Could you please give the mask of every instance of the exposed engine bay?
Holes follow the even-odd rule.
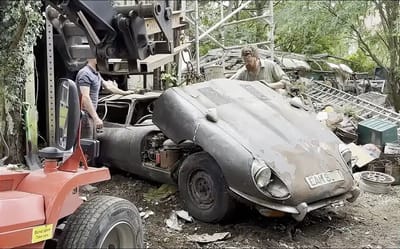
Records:
[[[200,148],[196,147],[193,142],[189,141],[185,141],[179,144],[174,143],[172,140],[167,138],[162,132],[150,134],[144,138],[143,143],[142,157],[142,161],[145,166],[151,167],[155,167],[170,171],[170,172],[174,171],[179,164],[179,162],[183,159],[188,155],[196,151],[200,151]]]
[[[97,134],[100,141],[100,155],[97,161],[97,164],[116,168],[136,174],[140,171],[143,176],[153,178],[154,174],[159,175],[156,178],[163,182],[167,178],[171,180],[176,179],[175,172],[180,164],[188,155],[201,149],[192,142],[188,140],[177,144],[162,133],[152,122],[152,114],[153,102],[160,94],[151,92],[144,94],[135,94],[121,97],[113,96],[102,98],[99,103],[98,111],[99,115],[104,120],[104,132]]]

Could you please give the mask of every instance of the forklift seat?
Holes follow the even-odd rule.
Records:
[[[39,157],[47,159],[51,159],[62,160],[64,155],[64,152],[66,152],[55,147],[46,147],[42,149],[38,152]]]

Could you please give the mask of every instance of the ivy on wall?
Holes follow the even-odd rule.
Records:
[[[25,152],[24,139],[23,107],[25,83],[28,75],[25,68],[29,54],[33,51],[32,49],[36,42],[44,27],[44,18],[40,11],[42,5],[41,1],[35,0],[2,0],[0,3],[0,65],[0,157],[10,156],[8,162],[21,163]]]

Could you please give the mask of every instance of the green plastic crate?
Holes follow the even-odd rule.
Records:
[[[387,143],[393,142],[397,142],[398,140],[397,125],[391,122],[385,120],[372,118],[374,119],[365,120],[358,123],[358,131],[357,129],[358,137],[358,144],[366,144],[370,143],[374,144],[378,146],[383,146]]]

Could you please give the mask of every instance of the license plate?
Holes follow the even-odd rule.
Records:
[[[309,176],[305,177],[306,182],[307,182],[310,187],[310,188],[314,188],[331,183],[332,183],[344,180],[344,178],[340,170],[334,170],[336,171],[332,171],[314,175]]]
[[[32,230],[32,243],[35,243],[46,240],[51,239],[53,234],[53,224],[49,224],[47,225],[43,225],[35,227]]]

